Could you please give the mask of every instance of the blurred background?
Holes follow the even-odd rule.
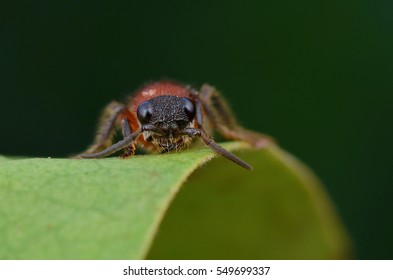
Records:
[[[356,259],[393,259],[393,240],[392,115],[393,69],[393,1],[365,1],[214,1],[45,1],[17,1],[0,4],[0,91],[2,98],[0,105],[0,154],[47,157],[63,157],[83,150],[92,140],[100,111],[110,100],[123,98],[147,81],[169,78],[199,87],[203,83],[207,82],[217,87],[229,101],[241,123],[248,127],[274,136],[282,146],[310,166],[322,180],[353,240]]]

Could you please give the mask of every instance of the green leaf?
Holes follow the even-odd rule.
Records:
[[[41,158],[10,160],[0,156],[0,259],[138,259],[145,258],[162,259],[320,259],[349,257],[347,237],[321,185],[308,169],[291,156],[274,146],[264,150],[251,150],[240,142],[222,144],[226,149],[240,150],[240,156],[255,166],[253,171],[247,171],[222,158],[215,159],[204,165],[215,154],[207,148],[198,148],[178,153],[136,156],[131,159],[110,158],[97,160],[45,159]]]

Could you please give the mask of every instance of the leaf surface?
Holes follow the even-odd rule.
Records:
[[[320,184],[311,172],[295,159],[275,146],[259,151],[250,150],[242,142],[223,143],[224,148],[240,151],[240,156],[254,165],[254,170],[249,172],[224,159],[215,159],[207,163],[215,155],[208,148],[197,148],[178,153],[136,156],[131,159],[110,158],[95,160],[53,159],[36,158],[11,160],[0,156],[0,259],[139,259],[143,258],[174,259],[206,259],[315,258],[348,258],[348,243],[346,234]]]

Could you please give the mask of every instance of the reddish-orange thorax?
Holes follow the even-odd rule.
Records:
[[[174,82],[163,81],[161,82],[155,82],[147,85],[139,89],[131,99],[129,106],[130,111],[135,113],[140,103],[158,96],[167,95],[182,97],[190,97],[191,93],[191,88]]]

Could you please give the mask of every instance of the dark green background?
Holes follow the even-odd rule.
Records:
[[[0,155],[63,156],[83,150],[92,139],[99,112],[110,100],[123,97],[147,81],[167,77],[197,86],[207,81],[219,88],[231,103],[241,122],[250,128],[273,135],[281,145],[311,166],[324,182],[353,238],[357,259],[393,259],[392,186],[392,139],[393,9],[393,1],[219,1],[105,1],[46,1],[15,1],[0,8],[0,90],[1,94],[0,113]]]

